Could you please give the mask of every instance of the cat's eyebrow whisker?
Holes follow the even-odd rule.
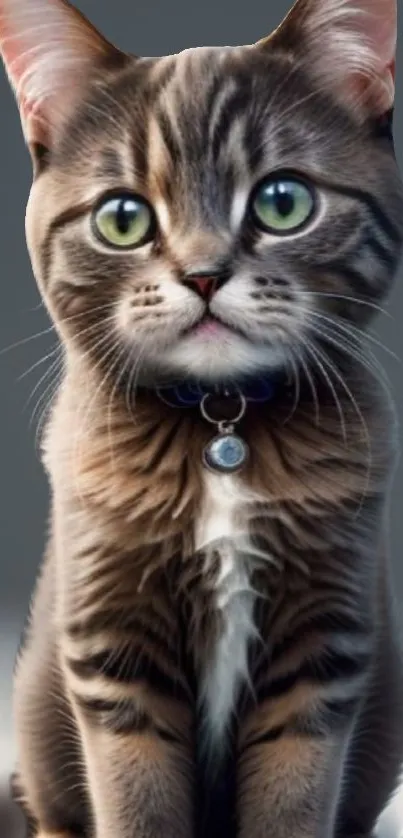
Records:
[[[108,100],[112,105],[112,106],[117,108],[123,119],[125,125],[127,121],[127,111],[124,106],[116,97],[111,94],[111,92],[104,87],[101,92],[102,98]],[[119,137],[121,132],[121,124],[119,124]],[[111,113],[108,110],[107,113]]]
[[[273,111],[273,106],[277,100],[277,94],[273,98],[269,103],[267,109],[267,115],[266,120],[269,127],[266,134],[260,142],[253,147],[256,154],[265,149],[269,149],[271,143],[275,142],[282,135],[282,121],[284,117],[289,116],[296,110],[300,108],[309,101],[327,92],[326,86],[322,86],[294,102],[284,110],[279,111],[276,120],[276,126],[273,126],[273,121],[270,120],[270,116]],[[328,140],[328,136],[323,130],[319,139],[318,135],[318,141],[320,140],[324,143]],[[286,76],[283,82],[284,87],[293,72],[293,68],[290,73]]]
[[[103,124],[105,124],[105,120],[114,129],[115,135],[117,129],[120,135],[121,129],[121,125],[117,119],[106,109],[101,108],[93,104],[94,103],[87,102],[85,108],[92,112],[103,121]]]

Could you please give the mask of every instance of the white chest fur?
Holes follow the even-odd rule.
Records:
[[[215,608],[221,612],[222,630],[208,661],[202,677],[202,696],[204,715],[204,741],[209,751],[221,751],[225,746],[225,736],[240,686],[248,677],[248,665],[247,656],[249,640],[254,634],[253,614],[255,597],[250,585],[251,559],[248,543],[245,509],[252,499],[234,477],[206,474],[203,506],[196,527],[196,548],[205,551],[207,564],[213,548],[220,553],[221,566],[213,594]]]

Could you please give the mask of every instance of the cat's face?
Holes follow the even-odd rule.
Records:
[[[68,347],[117,376],[131,374],[134,380],[162,375],[177,378],[192,376],[207,380],[228,379],[289,366],[321,364],[323,338],[329,347],[355,339],[349,324],[363,325],[389,287],[401,250],[403,208],[401,187],[390,141],[376,134],[371,118],[361,119],[320,77],[275,41],[263,47],[193,49],[166,59],[119,60],[87,86],[51,150],[42,159],[31,195],[27,216],[28,243],[41,290]]]

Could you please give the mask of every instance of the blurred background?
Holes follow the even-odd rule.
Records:
[[[0,239],[0,605],[0,783],[6,780],[15,759],[11,703],[13,664],[36,573],[44,545],[47,523],[48,489],[38,457],[37,435],[57,378],[56,340],[39,299],[25,246],[24,215],[31,179],[30,162],[24,146],[17,110],[5,74],[0,72],[0,182],[1,186]],[[200,3],[183,0],[150,0],[146,3],[123,0],[79,0],[76,4],[105,34],[123,50],[149,56],[174,53],[191,46],[251,43],[272,31],[289,10],[292,0],[204,0]],[[377,324],[378,338],[390,351],[379,349],[378,355],[389,376],[401,418],[403,409],[403,385],[402,366],[389,353],[403,357],[400,317],[403,310],[402,271],[389,304],[390,317],[383,317]],[[391,510],[391,544],[393,553],[396,589],[399,602],[403,603],[403,562],[401,557],[403,537],[403,471],[401,465],[397,472]],[[398,74],[395,131],[397,153],[403,170],[403,68],[399,63]],[[1,838],[8,838],[12,827],[6,827],[0,804]],[[403,19],[402,15],[399,24],[399,53],[403,58]],[[389,834],[395,838],[397,833],[394,827]]]

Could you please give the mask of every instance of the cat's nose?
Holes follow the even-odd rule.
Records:
[[[212,297],[230,278],[231,274],[228,269],[222,270],[216,270],[210,269],[196,271],[187,273],[182,281],[184,285],[195,292],[205,301],[209,301]]]

